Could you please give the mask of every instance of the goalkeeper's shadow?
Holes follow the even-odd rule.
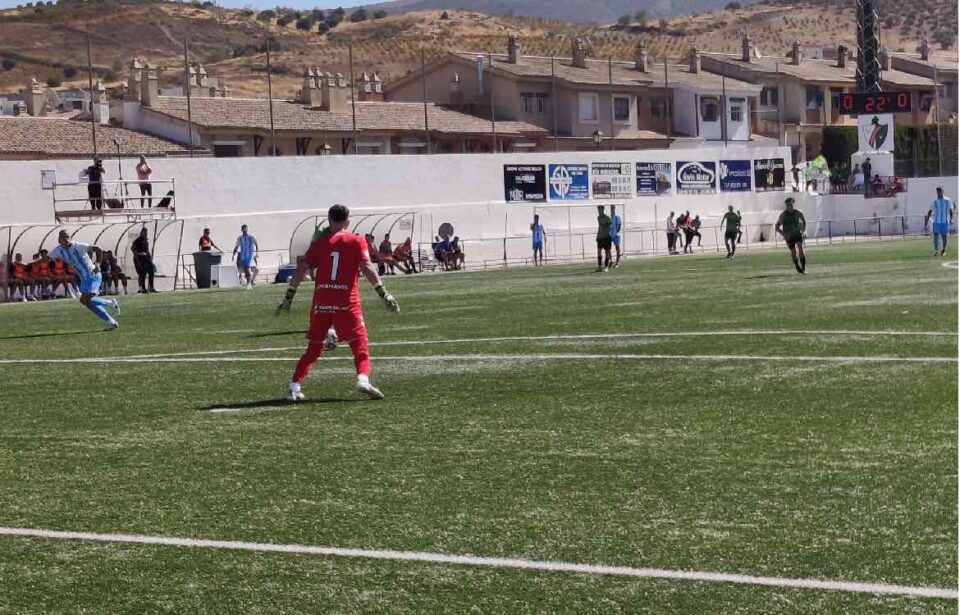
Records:
[[[368,402],[368,399],[360,398],[320,397],[318,398],[309,398],[299,401],[292,401],[286,398],[279,398],[238,402],[228,402],[213,404],[197,408],[198,411],[213,412],[226,412],[272,408],[301,407],[306,407],[318,405],[346,403]]]

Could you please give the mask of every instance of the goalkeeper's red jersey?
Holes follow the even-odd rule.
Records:
[[[361,263],[370,261],[366,241],[359,235],[344,230],[331,234],[324,232],[310,246],[304,257],[304,261],[315,269],[315,288],[313,300],[313,312],[335,312],[359,309],[361,304],[358,281]]]

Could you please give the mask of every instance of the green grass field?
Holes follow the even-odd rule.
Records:
[[[282,401],[306,329],[308,293],[301,293],[289,318],[272,316],[283,287],[122,297],[121,329],[104,334],[94,316],[70,301],[0,306],[0,526],[451,554],[956,589],[957,579],[957,272],[929,255],[926,241],[810,249],[807,277],[794,274],[786,250],[741,255],[733,262],[716,256],[637,259],[606,275],[593,274],[588,265],[387,278],[404,311],[390,315],[364,287],[375,380],[388,397],[380,403],[357,398],[348,348],[319,363],[304,388],[309,400],[294,407]],[[956,613],[956,599],[369,559],[0,535],[0,613]],[[166,355],[118,362],[133,355]]]

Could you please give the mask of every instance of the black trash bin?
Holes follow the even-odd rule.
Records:
[[[197,287],[202,289],[211,287],[211,271],[212,267],[221,263],[221,254],[209,252],[193,252],[194,261],[195,275]]]

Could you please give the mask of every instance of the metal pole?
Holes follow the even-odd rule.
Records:
[[[353,47],[351,43],[348,48],[349,58],[350,87],[351,97],[352,121],[352,130],[354,145],[354,155],[358,155],[358,132],[356,114],[356,104],[354,83]]]
[[[430,135],[428,113],[427,92],[426,75],[425,52],[425,48],[421,47],[421,70],[422,92],[424,119],[424,130],[426,141],[426,150],[428,154],[432,153],[431,137]]]
[[[722,87],[722,116],[721,129],[725,147],[728,145],[728,135],[727,112],[727,98],[725,86],[725,74],[721,73]]]
[[[184,78],[187,107],[188,135],[189,156],[193,158],[193,129],[192,120],[191,97],[191,85],[189,79],[188,46],[188,41],[185,37],[184,42]]]
[[[608,57],[608,84],[610,88],[610,136],[609,134],[610,142],[610,149],[614,151],[615,125],[614,95],[613,88],[612,63],[612,59]]]
[[[667,136],[669,139],[672,134],[672,105],[670,105],[670,96],[669,83],[667,58],[665,53],[664,60],[664,95],[665,105],[664,107],[666,115],[667,125]]]
[[[88,81],[91,104],[91,121],[93,145],[93,158],[96,159],[98,157],[96,120],[92,112],[93,108],[93,98],[94,94],[93,90],[92,71],[92,61],[91,40],[88,34],[87,39],[88,78]]]
[[[776,81],[777,103],[777,117],[778,139],[778,144],[782,147],[784,144],[783,124],[782,117],[782,109],[780,101],[781,99],[781,88],[779,68],[779,61],[775,63],[776,70]]]
[[[938,68],[934,65],[934,89],[935,119],[937,134],[938,166],[938,173],[940,177],[943,177],[943,169],[942,146],[941,130],[939,108],[939,89],[940,85],[938,79]]]
[[[272,75],[270,57],[270,51],[271,41],[269,36],[266,41],[266,61],[268,88],[268,100],[269,116],[271,139],[272,153],[273,157],[277,155],[275,132],[274,113],[272,91]]]
[[[555,62],[555,58],[551,55],[551,100],[553,129],[553,138],[555,151],[559,151],[557,121],[557,108],[556,83]]]
[[[488,53],[488,68],[490,76],[489,82],[490,100],[490,108],[491,132],[493,141],[492,150],[495,154],[497,151],[497,139],[495,115],[495,105],[494,86],[492,68],[492,53]]]

